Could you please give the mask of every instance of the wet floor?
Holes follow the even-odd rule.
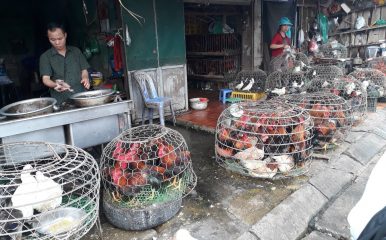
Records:
[[[153,230],[145,237],[139,232],[124,231],[113,227],[102,217],[102,225],[106,239],[140,239],[156,237],[156,239],[172,239],[173,234],[179,229],[182,228],[189,230],[192,236],[198,239],[235,239],[294,191],[301,187],[301,185],[307,181],[307,177],[299,177],[272,181],[268,180],[261,180],[242,176],[236,173],[228,171],[217,164],[214,157],[214,135],[182,127],[172,127],[181,133],[184,137],[192,154],[193,167],[198,177],[198,182],[194,191],[183,200],[181,210],[169,221],[157,227]],[[83,239],[95,239],[95,233],[91,232]]]

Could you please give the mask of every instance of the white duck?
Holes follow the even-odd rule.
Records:
[[[244,82],[242,79],[241,82],[234,87],[238,90],[239,90],[243,87],[244,83]]]
[[[50,178],[45,176],[42,172],[38,171],[36,173],[36,178],[39,192],[36,197],[36,199],[37,203],[35,204],[34,209],[40,212],[44,212],[52,210],[60,206],[62,202],[62,193],[63,191],[61,185],[57,183]]]
[[[31,218],[33,215],[33,207],[36,202],[36,195],[38,191],[38,185],[35,177],[30,174],[33,168],[29,163],[23,169],[21,175],[21,179],[22,183],[18,187],[12,196],[11,200],[13,208],[20,210],[23,214],[23,218]]]
[[[349,95],[354,91],[355,87],[355,83],[351,82],[352,83],[349,83],[345,86],[346,94]]]
[[[249,82],[247,86],[242,89],[244,91],[249,91],[252,87],[255,82],[253,77]]]

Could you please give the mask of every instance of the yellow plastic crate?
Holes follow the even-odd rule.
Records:
[[[253,93],[243,92],[239,92],[233,91],[230,97],[233,98],[240,98],[244,100],[249,100],[256,101],[261,99],[266,96],[264,92]]]

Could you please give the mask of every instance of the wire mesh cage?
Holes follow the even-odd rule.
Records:
[[[72,146],[40,142],[20,142],[0,145],[0,239],[79,239],[87,233],[97,221],[99,210],[100,175],[98,165],[91,155],[81,149]]]
[[[238,73],[237,74],[235,79],[230,84],[230,88],[236,91],[260,92],[264,91],[264,88],[267,77],[267,74],[263,71],[259,69],[253,71],[243,70]]]
[[[309,59],[306,54],[305,54],[301,52],[297,52],[299,53],[295,53],[295,60],[300,61],[304,64],[308,66],[310,65],[310,63]]]
[[[267,78],[265,88],[268,94],[268,98],[272,98],[278,96],[286,94],[293,94],[300,93],[305,91],[304,86],[308,81],[306,72],[302,71],[298,68],[294,68],[284,71],[276,71],[270,74]]]
[[[290,95],[282,96],[281,100],[290,103],[295,104],[301,108],[309,112],[314,122],[314,135],[313,146],[316,151],[326,151],[337,146],[339,142],[342,142],[351,129],[352,123],[352,110],[346,100],[341,97],[329,92],[314,92],[316,93],[311,93],[296,95]]]
[[[272,58],[269,64],[269,72],[271,73],[278,70],[284,71],[293,67],[294,67],[294,63],[296,59],[296,57],[293,53],[287,52],[284,53],[276,57]]]
[[[233,104],[221,113],[217,123],[215,146],[216,161],[222,166],[230,170],[245,175],[258,178],[269,178],[274,179],[301,175],[307,171],[311,159],[312,149],[311,145],[313,124],[311,117],[307,112],[296,106],[276,101],[271,100],[263,102],[244,102]]]
[[[352,120],[355,122],[352,124],[357,124],[361,122],[366,116],[367,102],[367,92],[360,81],[356,80],[353,76],[347,75],[341,77],[337,77],[333,79],[318,77],[314,78],[311,82],[306,85],[306,91],[309,93],[324,91],[330,92],[345,99],[350,107],[352,108]]]
[[[235,73],[240,70],[240,58],[237,54],[233,56],[216,57],[200,58],[188,58],[187,62],[188,75],[214,75],[212,76],[221,75]]]
[[[348,57],[348,53],[347,46],[346,48],[343,44],[337,43],[333,44],[327,43],[328,44],[323,44],[320,46],[319,47],[319,52],[323,57],[328,58],[346,58]]]
[[[386,57],[377,57],[379,58],[374,58],[370,60],[367,61],[367,64],[369,68],[375,69],[381,71],[385,76],[386,74]]]
[[[117,137],[106,146],[103,152],[101,162],[101,172],[104,189],[104,198],[109,202],[110,206],[112,202],[117,210],[118,208],[141,211],[156,206],[160,208],[166,204],[180,200],[194,188],[196,184],[196,175],[192,169],[190,152],[189,152],[185,141],[181,134],[176,131],[166,127],[158,125],[145,125],[129,129]],[[154,223],[157,225],[171,218],[180,209],[181,203],[174,213],[163,219],[157,218],[161,222]],[[118,225],[118,227],[134,230],[141,230],[133,226],[122,227]],[[107,218],[113,222],[108,215]]]
[[[332,80],[338,77],[344,76],[344,74],[341,68],[337,66],[328,64],[320,64],[312,66],[312,69],[309,70],[307,75],[309,80],[311,80],[316,77],[320,77],[326,79],[330,79]]]
[[[367,93],[368,111],[373,112],[377,111],[376,110],[376,106],[378,101],[378,98],[383,97],[384,97],[384,92],[386,85],[386,76],[380,71],[376,69],[367,68],[363,68],[361,69],[357,69],[349,75],[352,76],[361,81],[362,85],[367,91]]]

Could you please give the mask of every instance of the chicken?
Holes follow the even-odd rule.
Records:
[[[233,155],[233,150],[229,148],[222,148],[216,144],[215,146],[215,150],[217,154],[221,156],[226,158],[234,156]]]
[[[29,163],[23,169],[21,173],[21,179],[22,183],[18,187],[14,193],[11,198],[12,205],[15,209],[19,210],[23,213],[23,217],[28,219],[33,216],[33,207],[36,202],[36,196],[38,192],[38,184],[34,176],[30,175],[33,168]]]
[[[330,115],[331,114],[329,109],[325,106],[323,106],[319,103],[315,103],[312,107],[309,112],[312,117],[315,118],[328,118]]]
[[[253,77],[249,82],[248,85],[247,85],[241,90],[246,91],[250,91],[250,90],[255,82]]]
[[[253,161],[251,164],[250,161],[240,161],[241,164],[247,164],[248,162],[248,165],[243,165],[245,166],[249,166],[246,168],[251,169],[248,171],[251,176],[262,178],[273,178],[275,174],[276,176],[277,171],[277,167],[276,166],[269,163],[268,164],[266,160],[261,161],[262,160],[257,161]]]
[[[282,89],[274,88],[271,92],[271,93],[276,94],[278,96],[284,95],[286,92],[286,91],[285,87],[280,88]]]
[[[276,161],[279,171],[286,173],[290,171],[294,166],[294,159],[292,156],[288,155],[282,155],[280,156],[273,156],[272,158]]]
[[[251,147],[239,152],[234,155],[234,158],[244,161],[255,160],[261,160],[264,156],[264,150],[260,149],[256,147]]]
[[[335,121],[330,119],[327,122],[320,125],[315,126],[315,127],[319,133],[323,136],[326,136],[330,134],[335,132],[336,130],[336,123]]]
[[[244,83],[244,81],[241,81],[240,83],[235,86],[235,89],[239,90],[243,87]]]
[[[351,94],[355,89],[356,87],[354,82],[350,82],[352,83],[349,83],[344,87],[347,95],[351,95]]]
[[[45,176],[44,175],[41,171],[37,171],[36,174],[36,178],[39,192],[37,193],[36,198],[37,204],[35,204],[34,209],[40,212],[44,212],[52,210],[60,206],[62,202],[62,195],[63,191],[62,186],[54,181],[50,178]]]
[[[161,160],[161,165],[166,168],[169,168],[173,166],[174,165],[177,158],[177,155],[173,146],[169,144],[168,145],[160,144],[158,147],[158,156]]]

